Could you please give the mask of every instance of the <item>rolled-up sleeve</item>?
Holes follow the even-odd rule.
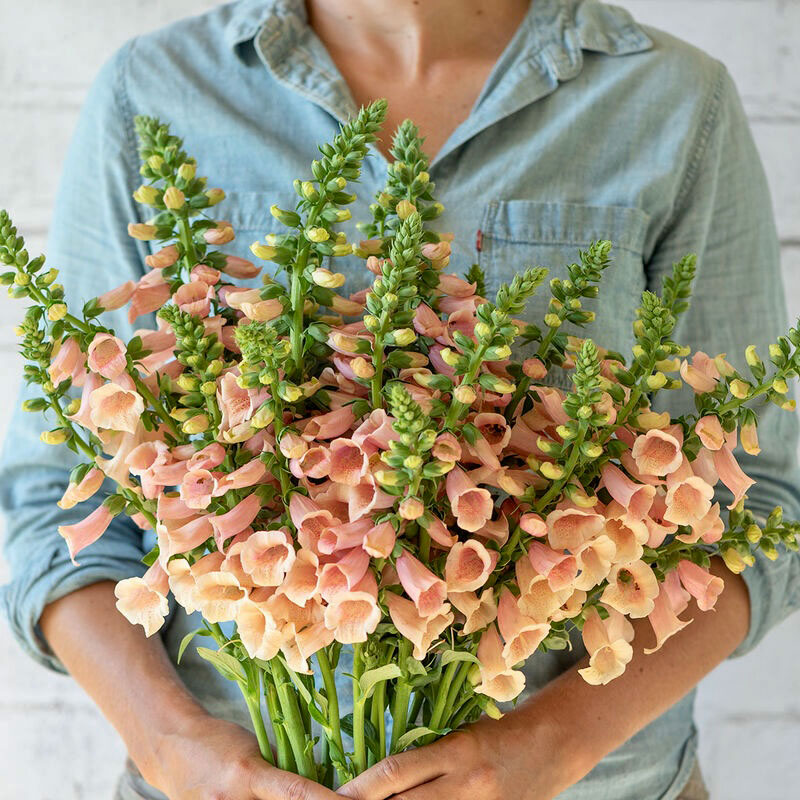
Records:
[[[742,374],[749,375],[743,354],[747,346],[754,343],[766,360],[767,346],[788,330],[785,295],[780,266],[780,251],[767,181],[737,90],[726,70],[721,65],[686,165],[682,186],[676,198],[673,213],[648,264],[648,285],[657,292],[673,263],[690,251],[698,255],[698,270],[689,311],[680,319],[675,338],[681,343],[714,355],[723,352]],[[776,506],[782,506],[787,518],[800,519],[800,474],[797,461],[798,427],[796,416],[770,404],[753,406],[759,415],[759,436],[763,452],[756,457],[736,452],[743,469],[757,481],[748,494],[747,506],[757,515],[765,517]],[[800,555],[782,550],[775,563],[758,554],[756,564],[742,573],[750,594],[751,619],[748,635],[734,656],[751,650],[773,625],[800,607]],[[657,406],[677,415],[694,411],[690,396],[672,397],[664,391],[657,397]],[[727,506],[729,496],[722,490],[719,499]]]
[[[57,526],[74,523],[89,514],[102,501],[107,485],[92,499],[68,511],[55,505],[68,483],[69,470],[79,461],[65,448],[50,447],[39,442],[40,432],[54,423],[40,415],[22,412],[19,405],[9,425],[0,471],[0,503],[6,515],[5,555],[10,568],[10,583],[2,589],[2,600],[12,631],[32,657],[55,670],[63,669],[42,637],[37,623],[46,604],[86,585],[103,580],[116,580],[142,572],[143,534],[126,516],[117,517],[101,539],[79,554],[79,567],[72,564]],[[126,103],[125,68],[132,43],[127,44],[103,67],[85,102],[66,160],[51,225],[47,251],[48,265],[58,268],[70,303],[79,309],[83,302],[123,282],[141,277],[145,249],[126,235],[127,223],[137,219],[137,209],[130,196],[137,183],[137,159],[132,114]],[[123,337],[132,331],[123,313],[115,313],[109,321]],[[20,401],[33,394],[31,389],[23,389]]]

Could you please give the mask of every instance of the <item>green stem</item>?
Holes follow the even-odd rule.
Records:
[[[84,440],[76,430],[73,423],[66,418],[57,400],[50,398],[50,407],[54,410],[57,417],[62,426],[71,431],[71,439],[87,457],[94,462],[97,454]]]
[[[279,657],[270,662],[285,726],[298,772],[301,776],[316,781],[316,768],[306,748],[307,738],[305,729],[298,705],[295,690]]]
[[[473,696],[463,702],[452,720],[451,726],[454,730],[458,728],[475,708],[478,703],[477,697]]]
[[[524,397],[528,390],[531,384],[531,379],[526,376],[522,376],[520,379],[510,402],[506,408],[504,413],[507,420],[511,421],[518,405]]]
[[[400,641],[397,662],[404,675],[396,680],[392,709],[393,722],[390,749],[391,754],[397,752],[397,743],[400,737],[406,732],[408,721],[409,704],[411,688],[407,681],[405,673],[405,664],[411,652],[411,643],[403,637]]]
[[[276,742],[278,768],[287,771],[293,771],[295,766],[290,743],[285,728],[276,688],[270,674],[265,671],[264,675],[265,697]]]
[[[328,724],[330,728],[332,741],[338,749],[338,757],[343,759],[345,751],[341,734],[339,702],[334,673],[330,663],[326,649],[324,648],[317,652],[316,656],[322,678],[327,700]],[[344,782],[344,777],[338,766],[337,773],[340,783]]]
[[[373,409],[383,408],[382,390],[383,384],[384,358],[384,350],[383,337],[381,333],[376,332],[373,348],[373,364],[375,372],[371,380],[371,401]]]
[[[378,735],[378,751],[376,759],[378,761],[386,757],[386,729],[384,716],[386,683],[381,681],[375,689],[372,699],[372,706],[371,713],[372,723]]]
[[[428,725],[431,729],[436,730],[440,729],[450,687],[460,666],[460,662],[454,661],[447,666],[442,677],[439,682],[430,720]],[[435,735],[427,735],[422,742],[429,743],[435,739]]]
[[[143,381],[136,375],[132,368],[130,372],[137,390],[141,396],[145,399],[177,438],[180,438],[181,433],[175,421],[169,414],[163,405],[153,394]]]
[[[356,643],[353,647],[353,676],[352,680],[353,696],[353,730],[354,752],[353,761],[357,775],[367,770],[367,763],[365,733],[365,702],[362,696],[360,678],[363,673],[362,645]]]
[[[448,692],[444,711],[442,715],[442,722],[445,727],[452,727],[451,720],[460,693],[470,671],[472,665],[468,662],[462,662],[456,676],[452,682]]]
[[[179,238],[184,248],[186,262],[190,272],[192,267],[197,265],[198,259],[194,241],[188,216],[181,216],[178,218]]]
[[[489,346],[484,344],[479,347],[473,354],[468,369],[461,382],[460,386],[470,386],[474,383],[483,362],[483,358],[488,347]],[[454,424],[462,415],[468,406],[453,399],[447,413],[444,423],[444,428],[451,428]]]
[[[248,674],[248,686],[246,690],[242,687],[243,694],[251,717],[262,757],[274,767],[275,763],[274,758],[261,711],[261,669],[251,662],[245,668]]]
[[[536,504],[536,511],[541,512],[551,500],[558,496],[563,488],[569,480],[577,464],[580,453],[580,448],[585,438],[587,430],[585,423],[581,423],[577,437],[573,442],[569,458],[564,468],[564,473],[562,477],[552,483],[549,489]]]
[[[408,721],[412,726],[416,724],[416,721],[419,716],[421,710],[425,699],[424,693],[420,690],[415,690],[413,694],[413,698],[411,702],[410,709],[407,716]]]
[[[298,380],[302,378],[304,315],[305,297],[302,282],[302,276],[308,260],[309,244],[304,244],[300,246],[297,259],[292,269],[290,291],[290,300],[292,312],[290,338],[292,359],[295,370],[294,377]]]

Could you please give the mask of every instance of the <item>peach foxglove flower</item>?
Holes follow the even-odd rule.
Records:
[[[659,584],[651,568],[644,561],[638,560],[627,563],[615,564],[608,575],[608,584],[601,597],[603,603],[634,619],[646,617],[653,609],[654,601],[659,592]]]
[[[366,535],[372,528],[374,524],[370,518],[362,518],[353,522],[329,528],[324,531],[319,538],[318,547],[320,553],[328,555],[355,547],[363,546]]]
[[[217,474],[217,486],[214,492],[214,496],[222,496],[228,491],[246,488],[263,482],[267,473],[266,466],[259,458],[255,458],[240,467],[232,472],[222,475]]]
[[[713,361],[704,353],[698,351],[693,357],[691,365],[685,360],[680,363],[680,374],[684,381],[697,393],[707,393],[715,390],[720,374]]]
[[[633,445],[631,453],[639,472],[648,475],[662,476],[673,472],[679,468],[683,460],[683,456],[680,442],[668,433],[657,429],[652,429],[645,434],[637,437]]]
[[[250,419],[253,411],[251,395],[249,391],[240,387],[237,382],[236,376],[229,371],[218,379],[218,386],[216,396],[222,415],[220,426],[221,431],[228,431]]]
[[[182,284],[173,296],[173,300],[180,310],[199,318],[207,318],[211,310],[211,302],[215,296],[213,287],[201,280],[193,280],[188,283]]]
[[[133,323],[139,316],[156,311],[162,307],[171,297],[170,286],[165,280],[160,270],[156,269],[142,277],[137,283],[132,296],[128,316],[129,322]]]
[[[94,390],[89,397],[90,411],[90,416],[92,424],[98,427],[117,431],[127,432],[133,434],[136,430],[144,410],[144,402],[142,398],[136,391],[124,388],[116,383],[108,383]]]
[[[492,516],[493,510],[493,503],[490,493],[485,488],[478,488],[462,469],[456,467],[447,474],[445,486],[448,498],[457,523],[462,529],[471,532],[479,531]]]
[[[414,647],[413,658],[422,661],[433,643],[453,622],[454,616],[447,604],[442,605],[435,614],[428,616],[421,615],[414,603],[405,598],[390,592],[386,592],[385,600],[392,622],[401,634],[411,641]]]
[[[525,684],[525,677],[523,673],[508,666],[506,660],[503,656],[503,645],[496,627],[493,623],[481,636],[477,652],[477,657],[480,663],[480,681],[474,688],[474,692],[486,695],[499,702],[507,702],[513,700],[523,691]]]
[[[249,279],[257,276],[261,272],[261,267],[254,265],[251,261],[228,254],[225,258],[224,272],[232,277],[242,279]]]
[[[235,234],[231,225],[227,221],[221,220],[217,222],[216,227],[204,230],[203,237],[207,243],[215,246],[224,245],[234,240]]]
[[[714,451],[719,450],[725,442],[725,433],[717,416],[711,415],[707,415],[700,418],[695,425],[695,431],[706,449]]]
[[[462,449],[460,443],[452,433],[446,432],[438,436],[435,441],[432,450],[432,455],[437,459],[449,463],[456,463],[462,458]]]
[[[682,542],[691,543],[695,543],[702,539],[706,543],[713,543],[719,540],[724,532],[725,528],[725,524],[720,515],[720,508],[719,503],[714,503],[706,515],[692,524],[692,530],[691,534],[679,534],[676,538]]]
[[[329,476],[333,481],[350,486],[357,486],[368,471],[369,463],[366,453],[356,443],[349,439],[339,438],[332,441],[330,445],[330,457]]]
[[[242,567],[257,586],[268,587],[276,587],[281,585],[295,560],[295,552],[291,539],[285,529],[255,532],[243,543],[240,553]]]
[[[548,532],[548,525],[539,515],[531,512],[521,515],[519,519],[519,524],[521,529],[530,535],[539,538],[544,537]]]
[[[279,652],[283,639],[274,619],[268,609],[266,603],[256,603],[250,598],[244,598],[239,604],[236,611],[237,632],[245,649],[250,657],[269,661]]]
[[[305,606],[308,601],[317,594],[318,586],[318,577],[319,559],[311,550],[302,549],[297,552],[294,560],[284,580],[278,588],[278,592],[285,595],[291,602],[299,606]]]
[[[617,467],[612,464],[608,463],[601,469],[602,484],[609,492],[614,500],[627,510],[627,515],[636,520],[642,520],[649,511],[655,495],[655,486],[635,483]]]
[[[743,472],[734,455],[730,446],[727,445],[714,453],[714,464],[721,481],[733,493],[733,502],[727,507],[732,510],[744,497],[748,489],[756,482]]]
[[[377,450],[387,450],[391,442],[397,440],[398,436],[392,425],[393,419],[382,409],[374,409],[352,434],[352,441],[359,445],[368,455]]]
[[[554,591],[550,586],[546,578],[535,573],[529,559],[522,558],[517,561],[517,576],[523,575],[523,582],[518,584],[521,590],[526,586],[518,600],[519,609],[526,616],[532,618],[535,622],[548,623],[556,616],[559,610],[569,599],[573,593],[571,588]],[[531,579],[526,579],[524,575],[526,569],[530,570]]]
[[[741,443],[742,447],[746,453],[753,456],[757,456],[761,451],[758,438],[756,422],[750,421],[741,426]]]
[[[157,526],[161,533],[159,540],[159,545],[162,555],[166,558],[170,558],[174,555],[187,552],[193,549],[201,544],[214,534],[214,530],[210,522],[210,515],[203,515],[189,520],[178,520],[179,524],[161,524]]]
[[[169,610],[168,597],[168,577],[157,561],[146,572],[143,577],[132,577],[120,581],[115,585],[116,607],[130,623],[142,625],[147,637],[152,636],[162,627]]]
[[[604,533],[613,543],[615,547],[614,561],[623,563],[639,559],[643,552],[643,546],[649,541],[650,531],[645,521],[633,520],[628,517],[624,508],[613,500],[606,509],[606,517]]]
[[[579,573],[572,582],[572,586],[577,589],[588,591],[601,583],[608,575],[611,569],[612,562],[617,556],[617,547],[613,540],[607,535],[600,535],[594,539],[588,542],[576,552],[575,556]]]
[[[426,530],[432,541],[444,549],[449,549],[457,541],[457,537],[453,535],[444,523],[437,517],[431,514],[428,514],[421,518],[420,523]]]
[[[79,565],[75,558],[79,552],[99,539],[107,529],[114,516],[105,504],[102,504],[78,523],[58,527],[59,534],[66,540],[73,565]]]
[[[162,269],[173,265],[178,261],[179,253],[176,245],[169,245],[152,254],[145,256],[145,264],[152,269]]]
[[[450,550],[447,557],[445,567],[445,578],[448,592],[458,592],[475,591],[486,583],[497,562],[499,555],[498,551],[490,551],[478,540],[472,539],[465,542],[456,542]]]
[[[419,498],[411,496],[406,496],[401,502],[398,507],[398,514],[402,519],[411,521],[419,519],[425,513],[425,506]]]
[[[434,339],[438,339],[446,334],[446,326],[437,313],[424,303],[420,303],[416,308],[413,322],[414,328],[419,335]]]
[[[289,509],[292,522],[298,533],[298,539],[302,547],[310,550],[319,555],[318,545],[320,538],[327,529],[340,523],[329,510],[323,508],[316,502],[310,498],[298,493],[293,493],[290,499]]]
[[[699,609],[704,612],[713,609],[719,595],[725,586],[722,578],[712,575],[710,571],[686,559],[678,562],[677,572],[681,583],[687,592],[695,598]]]
[[[539,623],[527,617],[520,612],[517,600],[508,588],[504,587],[501,594],[497,612],[497,622],[500,632],[505,643],[502,654],[507,665],[511,666],[526,661],[536,650],[549,633],[550,625],[546,623]]]
[[[701,477],[692,476],[672,484],[668,489],[666,499],[667,510],[664,515],[664,519],[677,525],[693,525],[703,518],[709,512],[714,491]]]
[[[75,338],[66,338],[61,344],[47,371],[51,381],[56,386],[71,377],[73,385],[79,385],[77,382],[80,376],[85,376],[86,368],[86,355]]]
[[[445,581],[439,578],[407,551],[403,552],[396,562],[397,573],[401,584],[406,593],[415,604],[421,616],[430,617],[440,613],[447,597],[447,587]]]
[[[247,594],[246,590],[241,586],[233,573],[225,571],[212,571],[197,577],[193,594],[193,600],[198,609],[210,624],[230,621],[236,618],[240,604]]]
[[[354,421],[353,413],[348,405],[330,412],[313,417],[306,422],[303,427],[302,423],[297,423],[302,429],[302,436],[308,441],[334,439],[341,436],[351,428]]]
[[[680,607],[676,608],[673,604],[673,597],[665,582],[660,584],[660,591],[655,600],[654,609],[647,615],[656,637],[656,646],[652,648],[644,648],[644,654],[650,654],[660,649],[666,640],[689,625],[693,620],[681,620],[678,616],[681,612]]]
[[[254,493],[249,495],[227,512],[216,516],[212,515],[208,517],[209,522],[213,529],[220,551],[224,541],[248,527],[255,519],[261,509],[261,501],[258,495]]]
[[[325,610],[324,621],[327,628],[333,631],[335,640],[343,644],[352,644],[366,641],[369,634],[373,633],[381,620],[382,614],[377,602],[377,587],[374,576],[368,571],[359,583],[347,592],[339,593],[332,598]]]
[[[108,379],[113,381],[125,371],[127,366],[126,346],[118,337],[102,333],[97,333],[88,347],[87,367],[92,371],[99,374]]]
[[[547,376],[547,370],[539,358],[530,358],[523,361],[522,366],[523,373],[533,381],[541,381]]]
[[[95,494],[99,489],[105,479],[104,473],[99,469],[92,467],[78,484],[71,482],[57,505],[64,510],[72,508],[79,503],[83,502]]]
[[[192,268],[190,275],[192,282],[200,281],[205,283],[210,286],[214,286],[220,282],[222,273],[218,270],[205,264],[199,264]]]
[[[283,643],[281,647],[281,651],[286,659],[288,665],[294,672],[311,675],[312,671],[308,665],[308,659],[315,653],[333,642],[333,633],[320,621],[311,624],[298,631],[292,630],[293,625],[286,625],[283,630]]]
[[[603,621],[595,608],[591,608],[587,611],[583,634],[583,640],[590,657],[589,667],[578,670],[586,682],[592,685],[605,685],[622,674],[633,656],[633,650],[630,644],[634,635],[633,627],[623,615],[612,608],[608,608],[609,617]]]
[[[374,558],[388,558],[391,554],[394,548],[396,540],[396,532],[390,521],[386,521],[370,528],[363,539],[362,547],[368,554]]]
[[[462,633],[468,635],[484,628],[496,619],[498,611],[493,588],[486,588],[479,597],[475,592],[452,592],[448,594],[448,601],[465,617]]]
[[[367,572],[370,560],[369,555],[360,547],[355,547],[349,550],[338,553],[336,561],[325,563],[320,569],[318,586],[320,594],[329,604],[337,594],[350,592],[362,579]]]
[[[217,481],[212,473],[204,469],[196,469],[187,471],[180,486],[180,497],[188,507],[193,509],[202,510],[208,507],[217,488]]]
[[[330,468],[330,452],[328,448],[323,446],[313,446],[304,452],[302,456],[290,460],[290,470],[296,478],[302,478],[306,477],[314,479],[320,479],[328,476]]]
[[[578,568],[575,556],[554,550],[539,541],[530,542],[528,556],[535,570],[540,574],[546,577],[551,588],[556,591],[571,587],[576,576]]]
[[[134,282],[130,280],[102,294],[97,299],[98,305],[106,311],[114,311],[121,308],[130,301],[136,286]]]
[[[456,276],[452,274],[439,274],[439,280],[438,289],[442,294],[454,297],[465,298],[474,296],[476,285]]]
[[[271,298],[264,300],[259,300],[253,303],[245,302],[241,302],[241,311],[250,320],[261,322],[267,322],[277,318],[283,313],[284,309],[282,302],[277,298]]]
[[[584,543],[597,535],[602,531],[606,521],[602,515],[584,510],[568,508],[555,510],[548,514],[546,521],[550,546],[556,550],[568,549],[574,551],[580,548]]]

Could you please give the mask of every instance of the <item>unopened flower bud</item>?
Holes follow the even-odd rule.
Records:
[[[340,288],[345,282],[345,276],[341,273],[335,273],[327,269],[319,267],[313,270],[311,274],[312,281],[317,285],[326,288],[333,289]]]
[[[195,391],[199,389],[200,383],[197,378],[186,373],[183,373],[177,377],[176,382],[179,388],[187,392]]]
[[[453,367],[457,365],[460,357],[458,353],[454,352],[451,348],[445,347],[440,352],[440,356],[445,363],[449,366]]]
[[[133,199],[140,204],[152,206],[158,202],[159,196],[159,192],[157,188],[149,185],[141,185],[133,194]]]
[[[756,524],[751,524],[745,532],[746,537],[751,544],[756,544],[762,539],[763,533],[760,527]]]
[[[43,443],[51,445],[59,445],[65,443],[70,436],[70,432],[66,429],[62,428],[48,431],[44,431],[40,434],[40,438]]]
[[[257,411],[251,419],[251,426],[258,429],[266,427],[272,423],[275,417],[273,409],[264,403]]]
[[[669,380],[663,372],[657,372],[647,378],[646,383],[649,390],[656,391],[663,388]]]
[[[359,356],[352,360],[350,366],[356,376],[363,380],[369,380],[374,376],[375,372],[374,366],[364,358]]]
[[[183,162],[178,169],[178,176],[183,180],[187,182],[192,180],[195,176],[196,172],[196,164],[189,162]]]
[[[158,171],[164,163],[164,160],[162,156],[156,154],[151,156],[147,160],[147,164],[152,170]]]
[[[318,243],[326,242],[330,238],[330,234],[328,230],[322,227],[312,227],[305,230],[304,233],[305,237],[311,242]]]
[[[207,430],[210,423],[208,417],[204,414],[198,414],[191,417],[183,423],[182,428],[183,432],[189,435],[199,434]]]
[[[77,398],[72,398],[65,408],[64,411],[66,415],[73,415],[77,413],[80,408],[81,402],[80,398],[76,397]]]
[[[400,504],[398,508],[398,513],[403,519],[410,520],[414,520],[418,519],[424,514],[425,510],[424,505],[420,499],[412,496],[408,496]]]
[[[721,553],[724,562],[728,569],[735,574],[739,574],[746,568],[746,564],[742,557],[735,548],[729,547]]]
[[[468,385],[460,385],[454,389],[453,394],[456,401],[465,405],[470,405],[475,402],[477,395],[474,389]]]
[[[208,396],[215,396],[217,389],[217,385],[215,381],[206,381],[200,386],[200,390],[203,395]]]
[[[561,326],[562,322],[558,314],[553,313],[549,313],[544,316],[544,323],[550,328],[557,328]]]
[[[58,321],[64,318],[68,312],[67,306],[63,303],[57,303],[50,306],[47,311],[47,316],[50,321]]]
[[[154,239],[157,233],[157,228],[153,225],[142,223],[130,223],[128,226],[128,234],[133,238],[142,241],[150,241]]]
[[[318,191],[315,187],[312,182],[308,181],[304,181],[301,185],[301,191],[304,198],[310,201],[313,201],[317,199],[319,195]]]
[[[257,241],[250,245],[251,252],[258,258],[262,260],[270,260],[274,258],[278,250],[274,246],[264,245]]]
[[[410,328],[400,328],[393,332],[394,343],[400,347],[406,347],[416,340],[417,336],[414,330]]]
[[[557,480],[563,477],[564,471],[563,467],[552,462],[542,462],[539,472],[546,478],[550,480]]]
[[[781,378],[776,378],[772,383],[772,388],[775,392],[779,394],[784,395],[788,393],[788,386],[785,380]]]
[[[215,206],[224,200],[226,195],[223,189],[219,188],[213,188],[204,192],[204,194],[207,199],[210,206]]]
[[[745,357],[746,361],[749,366],[757,369],[763,367],[763,363],[757,352],[755,345],[749,345],[745,351]]]
[[[332,257],[345,257],[351,255],[353,252],[353,245],[349,243],[341,243],[333,246]]]
[[[296,403],[303,395],[302,390],[297,386],[282,380],[278,387],[278,395],[285,401],[291,403]]]
[[[746,382],[739,379],[735,379],[729,383],[729,389],[731,394],[738,399],[743,399],[747,397],[751,386]]]
[[[720,354],[714,357],[713,361],[718,371],[722,377],[732,377],[735,373],[735,369],[726,359],[724,354]]]
[[[482,321],[476,323],[474,329],[474,333],[478,339],[488,339],[492,334],[492,330],[490,326],[486,323]]]
[[[401,220],[405,220],[412,214],[416,212],[416,206],[408,200],[403,199],[396,205],[396,213]]]
[[[165,190],[163,200],[166,207],[171,210],[177,210],[182,208],[185,204],[185,196],[183,192],[175,186],[171,186]]]

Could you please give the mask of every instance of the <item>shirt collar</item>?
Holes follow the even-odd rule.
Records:
[[[651,49],[654,43],[625,9],[592,0],[532,0],[528,13],[493,69],[468,118],[453,132],[434,161],[438,161],[480,131],[529,104],[553,92],[561,82],[571,80],[581,72],[584,63],[583,50],[614,56],[623,56]],[[252,41],[261,60],[278,81],[324,108],[341,122],[357,110],[347,86],[323,45],[309,27],[303,0],[239,0],[234,6],[224,33],[227,42],[233,48]]]

